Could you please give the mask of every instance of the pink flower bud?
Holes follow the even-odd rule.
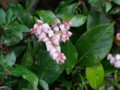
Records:
[[[62,23],[61,22],[59,19],[55,19],[55,23],[58,24]]]
[[[59,27],[54,27],[54,29],[52,30],[59,31]]]
[[[52,37],[54,34],[55,33],[51,30],[49,30],[48,33],[49,37]]]
[[[36,29],[39,27],[38,23],[37,25],[36,23],[33,28]]]
[[[60,28],[63,32],[65,29],[65,28],[64,24],[62,24],[61,23]]]
[[[50,44],[46,45],[47,47],[47,51],[49,51],[53,48],[55,48]]]
[[[111,2],[113,0],[107,0]]]
[[[115,62],[114,65],[116,68],[120,68],[120,60],[119,62]]]
[[[48,24],[46,23],[42,25],[43,29],[49,29],[50,28]]]
[[[39,36],[40,35],[42,31],[39,29],[37,29],[36,32]]]
[[[43,21],[41,20],[37,20],[38,23],[43,23]]]
[[[111,60],[109,59],[113,58],[112,54],[108,54],[107,59],[107,60]]]
[[[46,36],[46,34],[45,33],[41,33],[40,37],[39,35],[39,40],[37,41],[42,41]]]
[[[70,21],[68,21],[69,26],[73,25],[72,24],[72,22]]]
[[[110,63],[113,64],[114,64],[115,60],[115,58],[113,56],[110,60]]]
[[[54,53],[53,55],[53,59],[55,59],[60,55],[58,53]]]
[[[120,55],[118,54],[116,54],[115,57],[116,60],[119,61],[120,61]]]
[[[117,33],[116,35],[116,39],[119,40],[120,40],[120,33]]]
[[[69,37],[73,34],[72,33],[68,31],[68,35]]]

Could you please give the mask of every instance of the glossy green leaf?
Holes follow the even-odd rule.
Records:
[[[14,52],[12,52],[9,56],[8,54],[6,58],[5,59],[6,64],[7,62],[7,66],[13,66],[16,60],[16,56]]]
[[[7,46],[12,46],[20,42],[21,39],[17,36],[16,36],[11,33],[8,34],[6,35],[7,34],[3,35],[2,39],[3,37],[4,43],[5,44],[9,45]]]
[[[38,0],[26,0],[26,6],[27,10],[31,10],[34,5],[34,4],[38,2]]]
[[[86,3],[81,4],[84,6],[82,6],[83,8],[83,12],[82,10],[83,14],[84,15],[88,16],[89,11],[86,5],[84,4]]]
[[[120,15],[120,6],[117,6],[113,8],[112,9],[109,13],[110,14],[116,14]]]
[[[119,5],[120,5],[120,0],[112,0],[113,2]]]
[[[29,82],[32,86],[34,89],[35,90],[37,90],[38,83],[38,79],[37,75],[30,71],[26,68],[22,66],[16,65],[16,67],[15,68],[11,70],[10,75],[17,76],[17,77],[22,76],[25,80],[29,81]]]
[[[10,55],[4,56],[0,56],[0,64],[5,68],[10,67],[8,66],[13,66],[15,64],[16,58],[15,53],[13,51]]]
[[[49,87],[47,83],[43,80],[39,80],[40,86],[45,90],[49,90]]]
[[[65,68],[67,74],[70,74],[70,72],[74,67],[77,61],[77,56],[78,56],[77,52],[75,48],[71,42],[72,41],[67,41],[66,43],[62,44],[62,51],[65,55],[67,59],[66,60],[64,64],[64,68]]]
[[[44,80],[45,81],[49,84],[54,82],[60,75],[63,71],[63,69],[62,65],[58,64],[50,57],[49,52],[47,52],[45,48],[41,47],[40,49],[39,47],[39,52],[40,50],[39,55],[39,62],[38,66],[39,64],[37,71],[39,73],[37,73],[40,80]]]
[[[94,9],[94,10],[99,12],[103,12],[102,4],[101,1],[103,0],[98,1],[100,2],[91,2],[90,4],[92,9]]]
[[[20,64],[25,67],[30,68],[31,68],[33,64],[33,60],[32,55],[29,51],[28,49],[27,49],[24,55]]]
[[[100,0],[89,0],[89,3],[98,2]]]
[[[105,80],[109,82],[111,84],[119,89],[120,89],[120,83],[117,82],[109,78],[105,78]]]
[[[9,24],[11,20],[12,16],[13,13],[11,9],[9,9],[6,14],[7,14],[6,20],[7,24]]]
[[[75,15],[71,20],[72,24],[72,27],[79,27],[85,23],[87,18],[87,17],[81,14],[77,14],[79,15]]]
[[[8,25],[9,24],[16,19],[17,15],[13,13],[12,9],[11,8],[7,10],[6,15],[7,13],[6,20],[6,24]]]
[[[103,83],[104,79],[104,72],[103,68],[101,64],[97,64],[97,65],[91,67],[87,67],[86,70],[86,76],[89,83],[91,87],[95,89],[100,87]]]
[[[78,84],[83,90],[87,90],[87,86],[85,82],[84,78],[79,72],[77,76],[77,82],[80,84]]]
[[[111,2],[107,2],[105,3],[106,7],[106,12],[108,12],[112,7]]]
[[[105,76],[106,75],[110,74],[116,71],[117,70],[114,66],[110,64],[110,61],[105,59],[105,61],[104,59],[101,63],[104,69]]]
[[[94,27],[100,25],[105,24],[110,22],[105,16],[104,14],[94,11],[91,10],[88,16],[87,25],[87,30],[89,30]]]
[[[71,90],[72,86],[72,82],[66,79],[64,75],[61,75],[58,80],[60,82],[66,86],[67,90]]]
[[[80,37],[76,43],[76,48],[78,52],[79,57],[78,64],[82,65],[83,66],[90,66],[94,65],[98,63],[106,57],[106,56],[109,52],[111,48],[113,39],[113,35],[114,31],[113,28],[113,24],[104,24],[106,25],[101,25],[93,28],[90,30],[89,30]]]
[[[22,24],[30,28],[32,27],[34,23],[34,19],[32,15],[27,11],[25,11],[27,10],[23,8],[20,4],[16,3],[14,3],[10,2],[9,4],[8,2],[8,6],[12,9],[14,14],[17,15],[17,18],[20,23],[21,24]]]
[[[11,53],[11,51],[14,51],[16,56],[17,57],[23,53],[26,48],[26,46],[14,46],[9,49]]]
[[[21,38],[22,39],[23,38],[22,35],[23,32],[29,32],[30,31],[29,28],[24,25],[18,25],[20,24],[16,25],[10,25],[6,27],[6,30],[8,30],[13,34]]]
[[[56,12],[57,12],[67,5],[68,5],[72,2],[74,1],[72,0],[63,0],[65,1],[61,1],[58,6],[57,5]]]
[[[4,10],[2,9],[0,9],[0,24],[5,24],[6,22],[6,14]]]
[[[57,17],[64,20],[69,20],[73,17],[75,13],[75,8],[76,10],[75,6],[76,8],[77,3],[73,3],[75,4],[72,4],[63,8],[57,13]]]
[[[20,64],[25,67],[30,68],[31,68],[34,62],[33,63],[33,58],[32,47],[29,41],[28,44],[26,52],[25,52]]]
[[[47,10],[40,10],[42,11],[38,11],[37,14],[39,15],[40,19],[44,21],[45,23],[49,23],[50,24],[54,22],[56,18],[55,14],[51,11]]]

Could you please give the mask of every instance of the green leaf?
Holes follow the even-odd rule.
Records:
[[[82,14],[88,16],[89,11],[86,5],[85,4],[85,3],[82,4],[83,10],[82,12],[84,13]]]
[[[30,28],[32,27],[34,23],[34,19],[32,15],[27,11],[25,11],[27,10],[23,8],[20,4],[16,3],[14,3],[10,2],[9,4],[8,2],[9,7],[13,10],[13,14],[14,12],[17,16],[17,18],[20,23],[21,24],[22,24]]]
[[[76,10],[75,6],[76,8],[77,3],[73,3],[75,4],[72,4],[63,8],[57,13],[57,17],[64,20],[69,20],[73,17],[75,13],[75,8]]]
[[[91,10],[88,16],[87,25],[87,30],[89,30],[94,27],[100,25],[105,24],[110,22],[105,16],[104,14],[94,11]]]
[[[39,49],[40,53],[39,51],[39,61],[38,66],[39,64],[37,71],[39,73],[37,73],[39,77],[40,80],[44,80],[45,81],[49,84],[54,82],[60,75],[63,71],[63,69],[62,65],[58,64],[50,57],[49,52],[47,52],[45,48],[41,47]]]
[[[30,71],[26,68],[22,66],[18,65],[17,64],[15,68],[11,70],[10,75],[17,76],[17,77],[22,76],[25,80],[29,81],[29,82],[32,86],[34,89],[35,90],[37,90],[38,83],[38,79],[37,75]]]
[[[39,80],[40,86],[45,90],[49,90],[49,87],[47,83],[43,80]]]
[[[95,89],[100,87],[103,83],[104,79],[104,71],[102,65],[100,63],[96,65],[91,67],[87,67],[86,70],[86,76],[89,83],[91,87]]]
[[[7,66],[13,66],[15,62],[16,58],[16,56],[14,52],[12,52],[9,56],[8,54],[6,58],[5,59],[6,64],[7,62]]]
[[[109,61],[105,59],[106,60],[104,60],[101,62],[104,69],[105,76],[106,75],[110,74],[116,71],[117,70],[114,66],[110,64],[110,61]]]
[[[9,24],[11,20],[12,16],[13,13],[11,9],[9,9],[6,14],[7,14],[6,20],[7,24]]]
[[[7,14],[6,19],[6,23],[7,25],[11,23],[9,22],[11,22],[16,19],[16,14],[15,16],[12,10],[13,9],[8,9],[6,13]]]
[[[31,68],[34,62],[33,61],[33,56],[31,55],[33,55],[32,51],[32,47],[28,41],[28,44],[26,52],[25,52],[20,64],[25,67],[30,68]]]
[[[101,1],[103,0],[98,1],[100,2],[93,2],[95,3],[91,2],[90,4],[92,9],[94,9],[94,10],[99,12],[103,12],[103,7]]]
[[[76,43],[76,45],[75,45],[78,52],[79,57],[78,64],[82,65],[83,66],[90,66],[94,65],[98,63],[106,57],[106,56],[109,52],[111,48],[113,39],[113,35],[114,31],[113,28],[113,24],[104,24],[106,25],[101,25],[93,28],[90,30],[89,30],[82,35],[78,40]]]
[[[7,10],[6,15],[7,15],[6,18],[6,23],[7,25],[11,23],[10,22],[14,21],[16,19],[17,15],[15,14],[14,13],[12,9],[11,8]]]
[[[6,22],[6,14],[4,10],[2,9],[0,9],[0,24],[5,24]]]
[[[87,90],[87,86],[83,77],[80,73],[78,73],[77,74],[77,80],[78,84],[82,89],[83,90]],[[79,72],[79,70],[77,71]],[[79,90],[79,89],[78,88],[78,90]]]
[[[22,54],[20,53],[24,53],[23,52],[26,48],[26,46],[14,46],[9,49],[11,51],[9,52],[14,51],[16,56],[17,57]]]
[[[114,86],[118,88],[118,90],[120,89],[120,83],[116,82],[116,81],[109,78],[105,78],[106,82],[107,81]]]
[[[29,32],[30,31],[29,28],[23,25],[18,25],[20,24],[16,25],[10,25],[6,27],[6,30],[8,30],[13,34],[17,36],[22,39],[23,38],[22,33],[25,32]]]
[[[64,68],[65,68],[67,74],[70,74],[70,72],[74,67],[77,61],[77,56],[78,56],[77,52],[75,48],[71,42],[72,41],[67,41],[66,43],[62,44],[62,51],[65,55],[67,59],[66,60],[64,64]]]
[[[56,18],[55,14],[51,11],[47,10],[40,10],[42,11],[38,11],[37,14],[39,15],[40,19],[46,23],[49,23],[50,24],[54,22]]]
[[[3,35],[3,37],[2,37],[4,41],[4,44],[7,44],[8,46],[12,46],[20,42],[21,39],[17,36],[16,36],[11,33]]]
[[[79,27],[85,23],[87,18],[87,17],[81,14],[77,14],[79,15],[75,15],[71,20],[72,24],[72,27]]]
[[[4,57],[2,56],[0,56],[0,64],[5,68],[10,67],[8,66],[13,66],[15,64],[16,58],[15,53],[13,51],[11,54]]]
[[[113,2],[119,5],[120,5],[120,0],[112,0]]]
[[[109,13],[110,14],[116,14],[120,15],[120,6],[116,6],[116,7],[112,9]]]
[[[106,12],[108,12],[112,7],[111,2],[106,1],[108,2],[105,3],[106,7]]]
[[[90,3],[98,2],[100,0],[89,0],[89,4]]]
[[[58,80],[60,82],[66,86],[67,90],[71,90],[72,86],[72,82],[66,79],[64,75],[61,75]]]
[[[26,6],[27,10],[31,10],[34,5],[34,4],[38,2],[38,0],[26,0]]]
[[[72,2],[74,1],[72,0],[67,0],[65,1],[61,1],[57,7],[55,11],[58,12],[59,11],[64,7],[68,5]]]

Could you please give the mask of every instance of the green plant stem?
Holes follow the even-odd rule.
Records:
[[[120,89],[120,84],[117,82],[109,78],[106,78],[105,76],[105,80],[109,82],[109,83],[113,85],[119,89]]]
[[[8,70],[5,70],[5,73],[1,81],[0,82],[0,87],[2,85],[5,79],[9,72]]]
[[[118,71],[119,70],[115,71],[114,76],[115,81],[118,82]]]

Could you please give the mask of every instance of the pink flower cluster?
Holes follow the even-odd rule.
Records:
[[[117,33],[116,36],[116,38],[119,42],[120,40],[120,33]]]
[[[61,52],[60,42],[66,42],[72,34],[69,30],[71,25],[73,24],[69,21],[64,21],[62,22],[58,19],[56,19],[54,23],[50,24],[50,25],[46,23],[42,23],[44,22],[40,20],[38,20],[38,24],[37,22],[31,30],[31,33],[34,34],[35,34],[35,35],[38,39],[39,43],[41,41],[45,43],[46,45],[47,51],[51,52],[50,53],[50,56],[55,60],[56,60],[57,63],[64,63],[65,59],[66,61],[66,56],[62,53]]]
[[[108,60],[110,60],[110,63],[114,65],[116,68],[120,68],[120,54],[114,54],[116,55],[110,54],[108,54],[107,59]]]

